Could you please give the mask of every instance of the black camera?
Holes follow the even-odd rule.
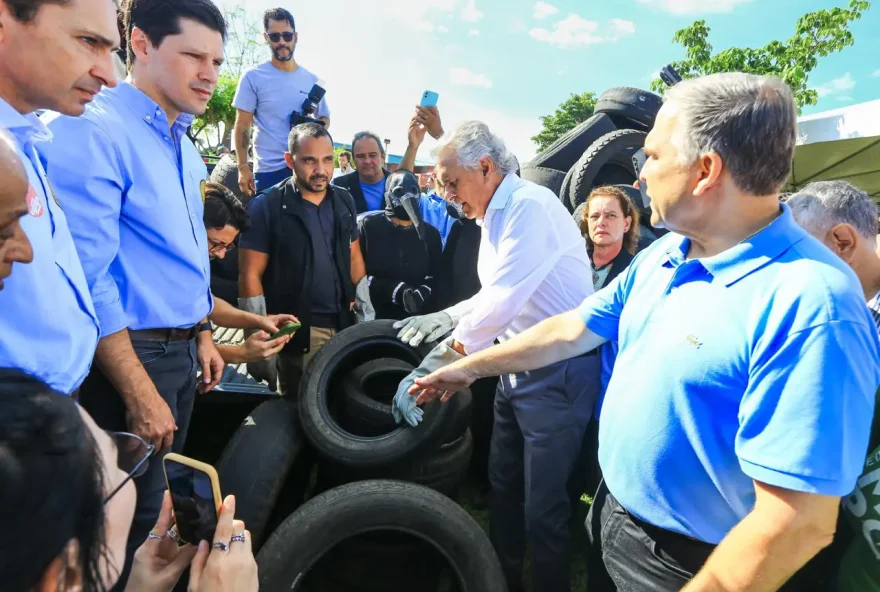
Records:
[[[293,111],[290,116],[289,121],[291,128],[304,123],[316,123],[324,126],[324,121],[312,116],[318,110],[318,104],[324,97],[326,90],[318,84],[314,84],[301,106],[299,111]]]

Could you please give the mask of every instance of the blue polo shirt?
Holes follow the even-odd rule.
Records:
[[[856,276],[839,258],[799,227],[784,204],[781,216],[759,234],[712,258],[685,260],[691,240],[671,233],[638,255],[626,272],[582,304],[579,311],[587,327],[596,334],[619,342],[619,353],[602,406],[599,441],[600,462],[608,489],[632,515],[659,527],[717,545],[752,509],[755,501],[753,480],[790,490],[834,496],[848,496],[862,471],[880,372],[880,344]]]

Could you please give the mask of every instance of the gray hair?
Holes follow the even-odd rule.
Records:
[[[322,125],[318,123],[303,123],[292,128],[288,137],[288,150],[290,154],[295,155],[302,140],[306,138],[316,138],[325,137],[329,139],[332,145],[333,140],[328,130]]]
[[[355,134],[355,135],[352,141],[351,148],[352,153],[356,152],[355,151],[355,143],[363,139],[374,139],[382,156],[385,157],[385,150],[382,142],[378,135],[372,132],[368,131],[362,131]]]
[[[501,138],[491,132],[486,124],[478,121],[470,121],[459,126],[449,137],[444,139],[433,151],[435,156],[447,150],[453,150],[464,168],[476,169],[483,157],[487,157],[496,165],[503,176],[516,171],[518,167],[518,162],[514,155],[509,151]]]
[[[822,240],[833,227],[842,223],[847,223],[854,227],[858,233],[868,240],[875,240],[878,233],[878,213],[877,206],[865,192],[847,182],[838,180],[815,182],[807,185],[801,191],[790,198],[787,202],[797,222],[812,235]]]
[[[736,186],[743,191],[757,196],[770,195],[779,191],[791,172],[797,133],[797,110],[791,90],[786,84],[777,78],[740,73],[721,73],[684,81],[669,89],[665,98],[678,108],[682,118],[682,126],[675,142],[687,162],[693,162],[705,154],[716,153],[721,157]]]

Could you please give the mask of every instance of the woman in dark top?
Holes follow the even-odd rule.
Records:
[[[628,195],[618,187],[606,186],[594,189],[586,200],[580,217],[577,221],[580,229],[585,238],[593,271],[593,284],[596,291],[606,286],[629,265],[637,251],[640,238],[640,228],[637,210]]]

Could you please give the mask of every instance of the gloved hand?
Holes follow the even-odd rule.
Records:
[[[408,285],[402,291],[401,299],[405,312],[409,314],[418,315],[422,310],[431,294],[430,286],[425,285],[414,288]]]
[[[370,290],[368,276],[364,276],[358,283],[356,287],[354,311],[356,315],[357,321],[359,323],[375,320],[376,314],[370,298]]]
[[[416,397],[408,393],[416,378],[423,377],[464,357],[452,348],[453,338],[449,337],[434,348],[423,360],[421,364],[402,380],[398,388],[392,403],[392,414],[396,422],[400,423],[405,420],[411,427],[415,427],[423,420],[423,410],[416,406]]]
[[[278,372],[277,355],[274,355],[264,360],[255,362],[249,362],[247,365],[247,371],[252,377],[258,381],[266,381],[271,390],[276,391],[278,382]],[[238,299],[239,309],[262,316],[266,316],[266,306],[264,294],[258,296]],[[246,338],[260,331],[258,329],[251,329],[245,331]]]
[[[432,342],[442,337],[456,326],[457,320],[444,311],[431,314],[411,317],[394,323],[393,328],[400,329],[397,338],[415,348],[424,341]]]

